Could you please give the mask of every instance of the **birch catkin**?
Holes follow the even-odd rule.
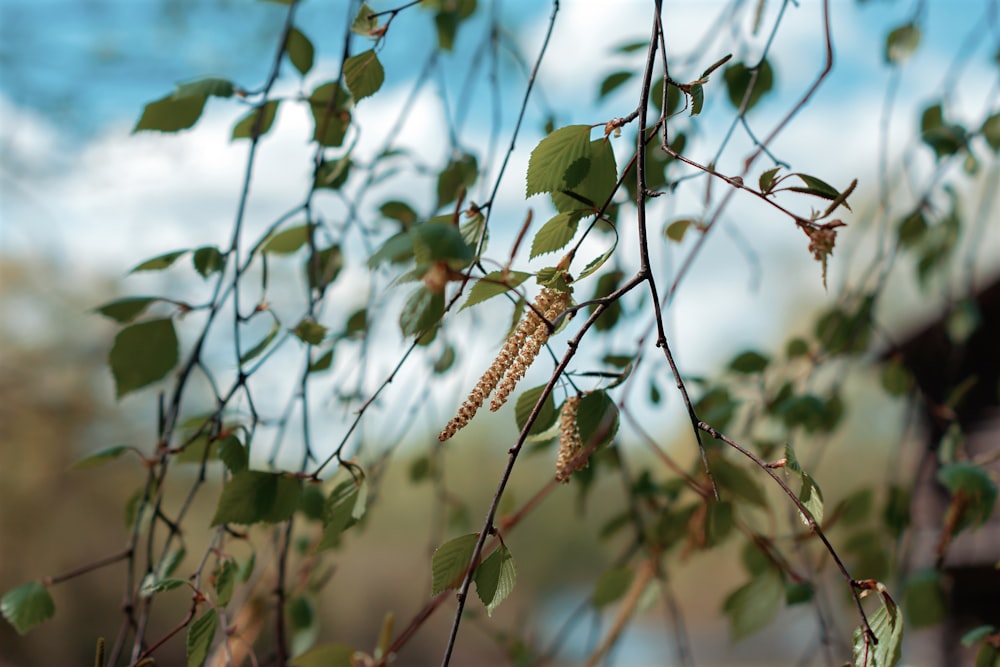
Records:
[[[577,418],[580,396],[573,396],[567,398],[563,404],[560,413],[560,433],[555,478],[557,482],[564,483],[568,482],[572,473],[586,466],[587,460],[577,461],[583,448]]]
[[[570,301],[570,293],[544,288],[508,338],[495,359],[477,383],[456,414],[437,437],[442,442],[452,437],[472,419],[490,394],[496,392],[490,406],[494,412],[506,402],[517,383],[524,375],[549,337],[549,323],[564,312]],[[543,319],[538,313],[544,313]]]

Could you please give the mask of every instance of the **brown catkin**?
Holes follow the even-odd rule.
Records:
[[[569,303],[569,293],[544,288],[535,301],[532,309],[528,309],[516,328],[508,337],[496,358],[477,383],[456,414],[437,437],[442,442],[452,437],[472,419],[489,395],[496,391],[496,395],[491,403],[491,409],[495,411],[504,404],[517,383],[524,375],[548,337],[548,323],[537,313],[543,313],[546,320],[550,322],[560,315]]]
[[[545,287],[534,303],[534,309],[529,310],[522,322],[531,324],[530,333],[519,347],[516,360],[512,363],[498,386],[490,405],[491,411],[496,411],[505,404],[519,381],[523,378],[549,337],[549,323],[556,319],[565,309],[569,302],[570,293],[556,291]],[[544,321],[539,317],[537,312],[544,312]]]
[[[560,429],[559,448],[557,457],[555,478],[557,482],[564,483],[568,482],[572,473],[586,466],[586,458],[582,462],[577,460],[582,450],[582,443],[577,418],[578,407],[581,399],[578,395],[566,399],[560,411]]]

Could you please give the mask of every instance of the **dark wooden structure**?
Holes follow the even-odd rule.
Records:
[[[1000,512],[995,509],[989,521],[977,529],[965,530],[949,542],[941,538],[950,501],[949,492],[938,482],[938,448],[943,436],[956,423],[964,437],[960,455],[986,468],[995,483],[1000,481],[1000,275],[987,286],[971,295],[965,304],[957,306],[977,315],[963,332],[954,330],[953,310],[912,334],[882,356],[900,359],[912,374],[923,400],[921,406],[925,424],[926,447],[913,490],[911,513],[911,556],[906,570],[912,572],[939,567],[944,580],[947,618],[938,632],[922,633],[925,645],[920,664],[953,667],[974,664],[975,650],[962,647],[959,640],[966,631],[988,623],[1000,629]],[[958,391],[962,398],[950,408],[948,401]]]

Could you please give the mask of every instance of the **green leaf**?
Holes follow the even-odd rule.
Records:
[[[921,33],[919,26],[911,22],[903,25],[891,31],[887,36],[884,55],[885,63],[890,64],[900,64],[908,60],[920,43]]]
[[[760,630],[768,625],[780,607],[785,598],[785,587],[780,573],[772,568],[768,568],[727,596],[722,609],[729,619],[730,633],[733,641],[738,641]]]
[[[323,161],[316,171],[314,185],[315,188],[320,189],[325,188],[335,190],[341,188],[347,180],[350,174],[353,163],[349,155],[347,155],[338,159],[330,161]]]
[[[760,192],[766,195],[770,193],[775,184],[776,176],[781,167],[775,167],[762,173],[759,179],[759,186]]]
[[[634,74],[628,71],[617,71],[607,76],[601,83],[598,95],[598,99],[602,99],[621,86],[629,80]]]
[[[117,398],[164,378],[178,363],[178,341],[172,319],[166,318],[131,325],[124,328],[118,333],[109,355],[109,364],[115,381]]]
[[[295,252],[308,242],[311,233],[312,225],[308,224],[304,224],[286,229],[270,237],[264,245],[262,251],[269,254],[290,254]]]
[[[591,299],[595,300],[607,297],[617,289],[625,277],[623,272],[616,270],[612,270],[600,276]],[[608,331],[614,328],[618,323],[622,313],[621,299],[617,299],[609,304],[594,323],[594,328],[599,331]],[[592,313],[598,309],[597,304],[593,304],[588,307],[588,313]]]
[[[943,106],[939,103],[928,106],[921,115],[921,138],[934,152],[937,159],[953,155],[965,147],[966,139],[964,128],[958,125],[946,122],[944,118]]]
[[[404,202],[396,200],[392,200],[384,203],[380,206],[379,211],[384,217],[398,221],[405,230],[417,222],[418,216],[415,210],[408,204]]]
[[[336,280],[343,266],[343,256],[340,246],[334,245],[327,248],[318,250],[310,255],[304,262],[304,267],[308,284],[311,289],[322,290]]]
[[[248,452],[246,448],[235,435],[230,434],[220,441],[217,447],[219,460],[222,460],[227,469],[234,474],[247,470],[249,463]]]
[[[394,235],[385,241],[378,250],[376,250],[368,260],[368,267],[374,268],[385,262],[397,263],[402,263],[413,257],[413,237],[407,232],[401,232]]]
[[[192,96],[177,98],[173,95],[168,96],[150,103],[146,105],[139,120],[133,129],[133,133],[145,130],[165,132],[175,132],[192,127],[197,122],[203,111],[207,96]]]
[[[960,513],[955,525],[953,534],[957,534],[961,531],[973,525],[982,525],[988,521],[993,512],[998,494],[998,487],[984,468],[969,461],[959,461],[941,466],[937,475],[938,481],[948,489],[952,496],[952,502],[958,505]]]
[[[209,77],[188,83],[178,85],[173,97],[176,99],[191,98],[204,98],[210,96],[225,98],[231,97],[234,93],[235,88],[232,82],[225,79]]]
[[[713,501],[707,504],[707,512],[705,517],[706,531],[705,529],[708,546],[715,546],[722,543],[729,534],[734,524],[733,517],[733,503],[726,501]]]
[[[345,61],[343,69],[345,81],[348,89],[355,100],[359,101],[376,93],[384,82],[384,69],[374,50],[369,50],[351,57]]]
[[[248,351],[240,356],[240,365],[245,364],[260,355],[271,343],[281,330],[280,322],[275,320],[268,334],[252,348]]]
[[[540,385],[524,392],[518,397],[515,409],[515,418],[518,429],[523,429],[546,385]],[[530,435],[541,433],[547,430],[554,425],[558,416],[551,391],[540,409],[538,416],[529,431]]]
[[[878,642],[877,646],[865,643],[864,629],[860,626],[855,629],[853,635],[853,656],[856,667],[892,667],[898,663],[904,626],[903,618],[897,607],[887,595],[882,594],[882,604],[877,611],[869,616],[869,623]]]
[[[144,579],[139,590],[139,597],[145,599],[152,598],[155,594],[175,589],[185,585],[187,580],[176,578],[159,578],[153,573],[148,573]]]
[[[933,626],[943,621],[947,614],[947,604],[940,572],[933,569],[925,569],[910,574],[906,581],[903,601],[906,620],[914,628],[919,628]]]
[[[746,374],[754,374],[759,373],[765,370],[769,363],[769,358],[756,351],[751,350],[747,350],[736,356],[729,364],[729,369],[737,373]]]
[[[572,239],[577,231],[579,220],[588,212],[581,210],[559,213],[544,224],[534,236],[530,255],[531,259],[543,254],[556,251],[566,246]]]
[[[599,448],[612,441],[618,431],[619,423],[619,412],[617,406],[605,390],[597,390],[584,395],[579,404],[577,421],[582,443],[586,448],[595,445]]]
[[[590,167],[590,137],[591,127],[587,125],[573,125],[557,129],[542,140],[532,152],[529,161],[526,182],[526,198],[539,193],[571,190],[583,180]]]
[[[993,114],[985,120],[981,128],[981,132],[987,143],[992,149],[996,153],[1000,152],[1000,112]]]
[[[908,395],[913,383],[913,378],[908,370],[899,358],[892,358],[883,366],[881,374],[881,382],[882,386],[889,395],[898,397]]]
[[[585,176],[570,188],[551,193],[551,199],[559,212],[573,211],[582,208],[588,208],[590,212],[596,212],[611,196],[617,185],[617,167],[610,140],[602,138],[590,142],[587,157],[589,161]]]
[[[704,90],[702,84],[693,84],[690,89],[690,116],[695,116],[700,114],[703,108],[704,100]]]
[[[269,523],[278,523],[291,517],[298,505],[302,484],[300,479],[281,473],[274,473],[247,470],[234,474],[224,488],[211,523],[212,526],[230,523],[249,525],[260,522]]]
[[[474,184],[478,176],[478,160],[473,154],[463,153],[456,157],[452,158],[438,176],[437,183],[437,198],[436,209],[457,200],[460,194]]]
[[[924,237],[928,229],[928,224],[923,214],[922,210],[918,209],[903,219],[899,225],[898,232],[898,238],[900,245],[904,248],[910,248],[916,246]]]
[[[479,537],[477,533],[471,533],[453,539],[440,546],[434,553],[432,557],[432,595],[436,595],[440,592],[460,586],[463,578],[470,565],[473,553]]]
[[[313,140],[326,147],[337,147],[342,145],[348,127],[351,121],[351,114],[349,110],[350,100],[350,94],[342,88],[338,88],[336,82],[329,82],[316,88],[310,96],[310,108],[314,122]]]
[[[323,520],[324,526],[322,539],[317,549],[321,551],[339,546],[342,533],[356,522],[355,511],[359,503],[361,485],[352,479],[343,482],[333,489],[324,504]]]
[[[231,136],[231,140],[242,139],[254,139],[267,133],[272,127],[280,101],[276,100],[269,100],[257,106],[241,118],[234,127]]]
[[[436,325],[443,316],[445,305],[443,293],[435,293],[425,287],[421,287],[412,292],[400,313],[400,327],[404,336],[415,335],[420,335],[426,332]]]
[[[354,664],[352,660],[355,650],[346,644],[328,644],[313,648],[290,660],[290,667],[350,667]]]
[[[452,270],[458,270],[466,267],[473,258],[472,251],[466,243],[459,228],[449,222],[440,222],[432,220],[423,224],[413,226],[409,231],[412,244],[414,258],[418,266],[428,267],[437,262],[445,262]]]
[[[51,618],[55,612],[55,606],[46,586],[39,582],[28,582],[8,591],[0,601],[0,612],[19,634],[23,636],[30,630],[41,623]]]
[[[206,659],[216,633],[218,619],[217,610],[213,608],[207,611],[192,623],[188,630],[186,643],[187,661],[187,667],[200,667]]]
[[[829,200],[835,200],[839,198],[841,193],[830,185],[820,179],[810,175],[801,173],[791,174],[798,177],[805,185],[805,187],[796,186],[788,187],[790,191],[808,194]]]
[[[531,274],[518,271],[493,271],[479,279],[475,282],[470,290],[469,295],[462,307],[464,309],[480,303],[516,287],[523,283]]]
[[[194,250],[192,258],[195,270],[203,277],[205,278],[214,273],[221,271],[225,262],[225,256],[216,246],[205,246]]]
[[[118,458],[131,448],[124,445],[119,445],[102,449],[83,458],[75,462],[70,468],[74,470],[82,470],[97,467]]]
[[[774,74],[771,66],[767,59],[763,59],[757,68],[757,76],[754,82],[753,71],[742,62],[732,63],[726,66],[723,75],[727,88],[729,101],[736,109],[740,109],[749,87],[753,82],[753,88],[750,92],[744,109],[748,111],[756,105],[763,95],[771,91],[774,85]]]
[[[516,571],[511,553],[506,546],[502,545],[485,559],[475,573],[475,579],[477,595],[486,607],[489,616],[492,613],[514,588],[516,581]]]
[[[130,274],[144,271],[161,270],[167,268],[173,264],[176,260],[187,252],[187,250],[182,250],[164,254],[145,261],[136,266],[128,272]]]
[[[127,323],[144,312],[150,304],[160,299],[157,297],[128,297],[107,303],[95,309],[96,311],[109,318],[123,324]]]
[[[673,221],[667,225],[664,231],[666,237],[672,241],[680,243],[689,227],[693,226],[697,228],[699,221],[688,218]]]
[[[715,454],[709,457],[709,467],[716,483],[721,490],[726,491],[734,496],[759,507],[767,507],[767,499],[762,487],[754,476],[744,468],[736,465],[719,454]]]
[[[327,332],[327,328],[311,319],[304,317],[292,331],[294,335],[304,342],[313,345],[317,345],[321,343],[325,337]]]
[[[290,27],[285,44],[285,48],[289,58],[295,68],[303,75],[307,74],[312,68],[314,63],[314,48],[312,43],[301,31],[294,27]]]
[[[356,34],[363,36],[372,36],[372,33],[378,29],[379,19],[376,17],[368,18],[371,14],[375,13],[367,3],[363,3],[352,23],[351,30]]]
[[[234,589],[237,572],[237,567],[234,561],[230,560],[223,560],[214,571],[212,576],[213,584],[216,594],[216,604],[223,607],[229,604]]]
[[[324,352],[321,356],[310,363],[308,370],[311,373],[324,371],[331,368],[334,355],[333,348]]]
[[[592,598],[592,604],[599,609],[620,599],[627,591],[634,577],[634,573],[632,569],[623,566],[611,568],[603,573],[596,582]]]
[[[973,646],[995,632],[996,628],[991,625],[981,625],[963,634],[960,641],[962,645],[968,648]]]
[[[612,256],[616,249],[618,241],[618,237],[616,232],[614,243],[607,251],[587,264],[576,279],[577,283],[578,282],[588,277],[600,269]]]

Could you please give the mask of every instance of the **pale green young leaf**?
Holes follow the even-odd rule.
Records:
[[[52,617],[55,612],[55,606],[46,586],[37,581],[23,584],[5,593],[0,603],[0,612],[20,635],[24,635],[34,627]]]
[[[875,645],[866,641],[863,626],[856,627],[853,634],[853,654],[855,667],[893,667],[899,662],[904,625],[903,615],[893,601],[887,595],[881,594],[882,604],[873,614],[869,615],[868,622],[879,644]]]
[[[218,622],[218,614],[216,609],[211,608],[189,626],[186,643],[187,667],[201,667],[207,657],[215,636]]]
[[[334,355],[333,349],[329,349],[320,356],[311,362],[307,371],[310,373],[322,372],[331,368]]]
[[[588,212],[583,210],[578,210],[558,213],[543,225],[535,235],[532,244],[530,258],[534,258],[540,255],[556,251],[566,246],[573,238],[577,231],[579,220]]]
[[[477,595],[485,606],[489,615],[508,597],[516,582],[516,571],[512,555],[506,546],[502,545],[485,559],[475,573],[475,579]]]
[[[216,604],[223,607],[228,605],[234,590],[238,567],[234,561],[228,559],[221,562],[217,568],[213,571],[213,584],[216,594]]]
[[[450,540],[439,547],[434,553],[432,559],[432,595],[436,595],[445,590],[458,587],[469,567],[478,537],[478,533],[471,533]]]
[[[346,85],[355,100],[359,101],[376,93],[385,81],[384,69],[374,50],[369,50],[351,57],[346,60],[343,68]]]
[[[303,263],[308,285],[312,289],[324,289],[338,277],[343,267],[344,261],[342,249],[337,245],[333,245],[327,248],[317,249],[309,254]]]
[[[547,192],[555,192],[563,190],[571,190],[583,180],[590,168],[590,137],[591,127],[587,125],[573,125],[557,129],[542,140],[532,152],[529,161],[526,182],[526,196]]]
[[[169,95],[146,105],[140,118],[131,132],[146,131],[175,132],[192,127],[202,114],[207,96],[191,96],[178,98],[173,95]]]
[[[160,300],[159,297],[128,297],[107,303],[95,309],[99,313],[113,320],[123,324],[127,323],[134,319],[145,311],[149,305],[156,301]]]
[[[351,30],[356,34],[370,37],[378,28],[379,21],[377,17],[368,18],[374,12],[366,2],[362,4],[352,23]]]
[[[274,121],[280,102],[279,100],[268,100],[250,111],[239,120],[232,130],[231,140],[242,139],[253,139],[264,135],[270,130]]]
[[[438,176],[437,183],[437,196],[436,209],[457,200],[462,193],[474,184],[478,176],[478,159],[473,155],[466,152],[452,158]]]
[[[464,309],[480,303],[516,287],[524,282],[532,274],[518,271],[493,271],[479,279],[475,282],[470,290],[469,295],[462,307]]]
[[[422,224],[416,225],[410,228],[409,232],[412,242],[413,255],[418,266],[428,266],[436,262],[445,262],[452,270],[458,270],[466,267],[473,258],[472,251],[465,241],[459,228],[449,222],[440,222],[435,219]]]
[[[297,28],[291,27],[288,32],[285,45],[286,51],[290,60],[295,68],[303,75],[307,74],[313,67],[314,59],[314,48],[312,42]]]
[[[249,463],[248,453],[246,447],[242,444],[237,436],[230,434],[220,441],[217,446],[218,456],[229,471],[233,474],[247,470]]]
[[[690,116],[695,116],[700,114],[703,108],[704,102],[704,90],[702,84],[693,84],[690,89]]]
[[[773,188],[775,184],[777,174],[781,168],[780,166],[765,171],[760,175],[758,183],[761,194],[769,194]]]
[[[618,241],[617,231],[615,231],[615,237],[613,245],[601,255],[588,263],[576,278],[576,281],[580,281],[590,276],[600,269],[613,255],[616,249]]]
[[[131,325],[122,329],[117,335],[109,355],[109,364],[115,381],[117,398],[162,379],[176,366],[178,359],[178,341],[172,319],[166,318]]]

